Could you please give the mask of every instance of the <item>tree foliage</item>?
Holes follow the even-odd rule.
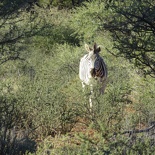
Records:
[[[114,54],[118,56],[123,56],[132,61],[138,67],[143,70],[144,74],[148,75],[148,74],[155,77],[155,28],[154,24],[155,14],[155,9],[154,4],[155,4],[153,0],[127,1],[123,1],[119,0],[121,1],[112,1],[108,2],[108,6],[107,4],[108,9],[111,13],[108,19],[103,25],[105,29],[110,31],[112,35],[114,43],[114,47],[118,49],[118,51]]]
[[[26,12],[25,2],[20,0],[16,1],[16,0],[13,1],[3,1],[0,6],[0,28],[1,30],[0,35],[1,33],[0,40],[0,64],[1,64],[9,60],[14,60],[19,59],[23,60],[25,58],[21,58],[20,55],[25,49],[25,45],[24,47],[25,42],[25,38],[28,38],[33,36],[37,33],[42,30],[43,26],[41,23],[44,21],[41,19],[37,19],[38,14],[36,13],[32,15],[31,12]]]

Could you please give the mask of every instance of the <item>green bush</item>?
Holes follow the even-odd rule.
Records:
[[[112,41],[107,32],[101,31],[99,21],[96,17],[105,12],[104,5],[98,6],[99,1],[93,1],[92,3],[88,3],[73,12],[61,10],[60,12],[54,8],[50,10],[34,7],[37,11],[30,17],[35,17],[37,22],[43,18],[38,26],[39,31],[34,31],[37,33],[32,36],[27,35],[22,39],[20,55],[23,58],[22,61],[8,61],[1,65],[0,72],[1,83],[0,88],[1,93],[0,96],[0,115],[2,119],[0,121],[0,140],[5,146],[0,151],[4,154],[16,154],[22,151],[21,154],[65,154],[94,154],[150,154],[154,149],[154,138],[144,133],[136,133],[131,135],[123,134],[124,131],[136,129],[142,127],[148,127],[150,123],[154,121],[154,80],[148,77],[143,79],[139,71],[135,69],[131,63],[122,58],[115,57],[111,52],[113,45]],[[89,102],[90,89],[88,85],[84,92],[78,76],[79,62],[80,58],[86,53],[84,50],[84,42],[92,43],[95,40],[101,47],[101,53],[107,65],[108,71],[108,76],[107,85],[104,95],[99,95],[99,91],[98,84],[94,86],[94,91],[92,99],[93,103],[93,107],[90,111]],[[19,145],[21,131],[24,139],[23,151]],[[16,134],[12,137],[12,133],[16,128]],[[56,148],[55,143],[60,144],[60,146]],[[18,48],[20,44],[14,44]],[[24,23],[21,20],[21,25]]]

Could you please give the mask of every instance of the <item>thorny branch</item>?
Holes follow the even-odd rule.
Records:
[[[139,133],[148,132],[154,128],[155,128],[155,123],[154,121],[153,125],[152,125],[147,128],[139,130],[135,129],[137,130],[128,130],[123,132],[122,134],[130,133],[128,134],[130,135],[134,133]]]

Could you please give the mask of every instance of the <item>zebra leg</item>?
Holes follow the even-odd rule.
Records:
[[[106,87],[107,81],[106,77],[104,80],[102,78],[100,82],[102,83],[102,87],[100,89],[100,94],[102,94],[103,95]]]
[[[92,99],[93,91],[93,87],[94,86],[90,85],[90,92],[89,99],[90,111],[92,111]],[[85,83],[83,81],[82,83],[83,93],[85,89]]]
[[[92,109],[92,103],[91,94],[89,98],[90,110]]]
[[[92,109],[92,99],[93,91],[93,87],[94,86],[90,85],[90,93],[89,100],[90,108],[90,112]]]

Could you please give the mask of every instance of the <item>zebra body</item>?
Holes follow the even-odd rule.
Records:
[[[85,85],[89,85],[91,88],[91,95],[93,92],[93,88],[92,79],[95,79],[101,83],[100,93],[102,93],[103,94],[105,89],[107,76],[107,68],[105,63],[103,59],[99,54],[100,50],[101,51],[100,47],[97,47],[97,44],[95,43],[93,48],[90,48],[86,43],[85,45],[86,51],[87,49],[88,54],[85,55],[81,58],[79,68],[79,76],[82,82],[82,85],[84,89]],[[91,96],[89,100],[90,103],[90,107],[92,107],[92,105]]]

